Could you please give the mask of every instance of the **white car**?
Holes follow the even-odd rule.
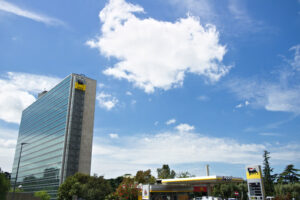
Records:
[[[204,196],[200,199],[203,200],[222,200],[222,198],[218,197],[214,197],[210,196],[206,197],[208,196]]]

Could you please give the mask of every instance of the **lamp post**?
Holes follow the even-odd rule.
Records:
[[[16,173],[16,177],[14,183],[13,191],[12,200],[14,200],[15,192],[16,185],[17,181],[19,168],[21,157],[21,156],[23,145],[27,144],[29,143],[23,143],[25,142],[21,143],[21,147],[19,157],[17,169]]]

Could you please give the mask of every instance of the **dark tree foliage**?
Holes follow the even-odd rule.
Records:
[[[175,178],[176,174],[174,170],[170,170],[169,166],[166,164],[165,164],[161,167],[163,168],[158,168],[157,170],[158,178],[161,179]]]
[[[6,195],[10,188],[10,183],[8,179],[7,178],[6,174],[1,171],[1,167],[0,169],[0,200],[4,200],[6,199]]]
[[[135,178],[134,176],[134,180],[136,183],[149,184],[154,184],[156,181],[155,177],[151,175],[151,170],[149,169],[145,171],[139,170],[141,171],[137,171]]]
[[[122,182],[124,178],[123,176],[120,176],[114,179],[113,178],[111,179],[106,180],[108,181],[113,191],[115,191]]]
[[[273,170],[274,169],[270,167],[269,158],[270,160],[270,152],[269,152],[265,150],[263,156],[264,160],[263,165],[263,177],[265,192],[267,196],[272,196],[274,193],[274,178],[271,174]]]
[[[137,200],[138,198],[138,193],[139,191],[137,187],[137,183],[134,183],[134,179],[130,178],[124,178],[122,182],[117,189],[115,194],[115,198],[113,198],[111,199],[118,200]]]
[[[238,197],[239,199],[243,200],[247,200],[247,191],[248,191],[246,182],[244,183],[238,183],[240,184],[232,183],[224,183],[215,185],[213,189],[213,196],[220,197],[221,197],[224,199],[230,198],[234,198]],[[237,197],[235,194],[235,192],[238,192],[239,194]]]
[[[181,172],[177,174],[177,178],[184,178],[195,177],[195,175],[193,175],[187,171],[185,172]]]
[[[98,176],[91,176],[79,173],[76,173],[75,175],[68,177],[64,183],[59,187],[58,194],[58,199],[61,200],[72,200],[73,195],[78,197],[76,198],[81,198],[87,200],[101,200],[105,199],[105,195],[106,196],[112,192],[112,189],[108,181],[106,180],[101,176],[97,177]]]
[[[294,165],[292,164],[288,165],[287,165],[284,171],[279,175],[278,182],[279,183],[287,184],[288,183],[298,183],[300,179],[300,174],[296,173],[300,171],[299,169],[294,168]]]

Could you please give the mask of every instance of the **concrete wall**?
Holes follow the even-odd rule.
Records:
[[[84,100],[84,109],[83,114],[82,129],[81,142],[80,149],[79,164],[78,171],[82,173],[89,174],[90,174],[91,168],[92,145],[93,141],[94,116],[95,109],[96,87],[96,80],[85,78],[86,84],[86,88]]]

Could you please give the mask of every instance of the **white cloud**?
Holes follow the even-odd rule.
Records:
[[[53,18],[40,14],[27,10],[21,8],[11,3],[7,2],[3,0],[0,0],[0,11],[4,11],[7,12],[23,17],[30,19],[35,21],[44,23],[48,25],[65,25],[63,24],[65,23],[60,20]]]
[[[246,107],[250,104],[249,101],[245,101],[245,103],[241,103],[235,106],[235,108],[239,108]]]
[[[127,90],[126,95],[131,96],[132,94],[129,90],[128,92]]]
[[[0,128],[0,166],[3,171],[6,171],[11,172],[12,167],[13,163],[14,156],[17,139],[18,131],[13,129]]]
[[[117,98],[112,96],[111,94],[103,93],[105,92],[100,92],[99,94],[98,92],[96,99],[98,100],[99,106],[108,110],[110,110],[116,106],[118,102],[119,102]]]
[[[270,32],[272,28],[267,26],[262,20],[255,19],[247,9],[247,7],[244,1],[235,0],[221,1],[221,3],[217,1],[205,0],[167,0],[171,5],[175,5],[177,9],[182,13],[191,13],[195,16],[199,16],[202,23],[211,23],[215,25],[220,29],[222,33],[231,37],[236,36],[240,37],[241,34],[246,35],[244,34],[255,33],[259,31],[268,31]]]
[[[259,133],[259,135],[264,136],[282,136],[282,134],[270,132],[261,132],[263,133]]]
[[[193,73],[201,76],[212,82],[216,82],[229,71],[230,67],[222,64],[223,58],[226,52],[226,47],[219,44],[219,34],[213,25],[202,26],[196,17],[190,16],[179,19],[174,23],[165,21],[161,21],[150,18],[141,19],[135,16],[134,13],[144,13],[143,7],[127,3],[123,0],[110,0],[108,4],[101,11],[99,15],[100,19],[103,24],[101,30],[102,34],[94,40],[87,41],[87,45],[94,48],[98,48],[104,56],[117,58],[119,62],[105,70],[104,74],[112,76],[119,79],[125,79],[132,83],[136,86],[143,89],[148,93],[154,92],[156,88],[166,90],[183,85],[185,73]]]
[[[210,0],[168,0],[171,5],[175,5],[181,10],[186,13],[187,11],[190,12],[195,15],[199,16],[202,19],[200,20],[210,21],[214,21],[214,20],[216,17],[216,12],[212,3]]]
[[[297,114],[300,114],[300,84],[299,80],[300,70],[298,70],[300,56],[299,52],[300,45],[296,45],[289,50],[295,50],[295,54],[294,54],[292,59],[286,63],[289,64],[276,72],[280,74],[278,80],[272,81],[265,81],[257,79],[235,79],[230,81],[227,85],[238,97],[239,99],[246,100],[245,104],[249,105],[248,99],[253,107],[262,107],[269,111],[274,111],[289,112]]]
[[[180,132],[187,132],[192,131],[196,128],[195,127],[188,124],[183,123],[185,124],[180,124],[174,128]]]
[[[204,95],[200,95],[202,96],[198,96],[197,99],[197,100],[202,101],[208,101],[209,99],[210,98]]]
[[[115,139],[119,138],[119,135],[115,133],[111,133],[109,134],[110,138]]]
[[[252,21],[245,9],[240,3],[239,1],[235,0],[230,0],[228,6],[229,11],[233,16],[236,20],[240,20],[247,24],[251,24],[252,22]]]
[[[36,100],[35,95],[39,92],[43,91],[44,89],[48,90],[57,84],[60,80],[59,78],[23,73],[9,72],[4,76],[0,78],[0,119],[1,119],[7,122],[18,123],[20,122],[21,116],[22,111]]]
[[[139,135],[122,137],[122,143],[118,144],[113,144],[106,142],[101,142],[94,144],[93,153],[93,158],[92,171],[103,174],[107,177],[115,177],[124,174],[128,172],[134,174],[137,170],[144,169],[153,168],[153,166],[161,166],[162,163],[167,163],[170,165],[215,162],[233,164],[243,164],[262,163],[261,153],[266,149],[272,152],[272,162],[300,162],[300,157],[299,153],[300,149],[300,145],[281,145],[271,144],[269,145],[253,143],[245,144],[232,139],[210,137],[196,133],[182,132],[177,132],[165,132],[147,135]]]
[[[238,98],[243,99],[250,99],[253,106],[258,107],[262,107],[269,111],[277,111],[290,112],[300,114],[300,100],[299,102],[300,94],[300,85],[291,86],[289,87],[283,84],[279,83],[270,83],[262,81],[250,80],[244,80],[238,79],[240,80],[232,80],[229,85],[230,89],[237,94]]]
[[[239,104],[236,106],[234,107],[237,108],[242,108],[243,106],[243,104],[239,103],[241,104]]]
[[[16,140],[10,140],[0,139],[0,148],[15,148],[16,144]]]
[[[300,71],[300,44],[299,44],[297,45],[296,45],[291,48],[290,49],[290,50],[294,50],[295,51],[293,61],[292,59],[291,64],[294,68],[295,69],[299,71]]]
[[[233,17],[234,21],[231,21],[236,24],[234,30],[241,31],[255,32],[263,30],[266,30],[266,25],[260,20],[253,19],[248,12],[244,2],[237,0],[229,0],[228,3],[228,10],[232,17]]]
[[[249,101],[245,101],[245,106],[248,106],[250,104]]]
[[[155,121],[154,124],[156,126],[160,123],[157,121]]]
[[[173,119],[168,120],[166,123],[166,125],[170,125],[176,123],[176,119],[173,118]]]
[[[105,87],[105,84],[103,83],[99,83],[98,86],[100,89]]]
[[[138,102],[136,100],[132,100],[131,103],[131,105],[134,105]]]

